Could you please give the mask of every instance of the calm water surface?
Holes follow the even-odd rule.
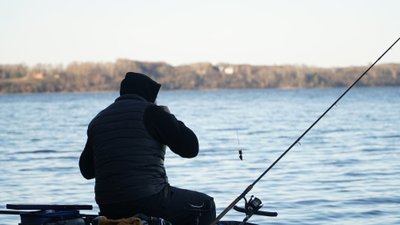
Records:
[[[278,211],[278,218],[252,217],[250,221],[263,224],[400,224],[400,88],[355,88],[293,148],[250,192],[264,201],[264,210]],[[182,159],[170,152],[167,153],[166,165],[170,183],[176,186],[205,192],[214,197],[217,205],[218,214],[268,167],[344,90],[340,89],[280,90],[265,90],[172,91],[161,91],[158,102],[169,107],[171,111],[197,133],[202,151],[196,159]],[[6,203],[25,204],[43,203],[52,204],[93,204],[95,209],[84,213],[96,213],[98,209],[95,205],[93,190],[94,180],[88,181],[81,177],[78,166],[78,160],[86,139],[86,128],[92,117],[109,104],[118,96],[114,93],[28,94],[0,95],[0,210],[4,209]],[[0,215],[0,225],[18,225],[19,217]],[[240,220],[243,216],[231,210],[223,219]],[[239,160],[238,149],[243,149],[243,160]]]

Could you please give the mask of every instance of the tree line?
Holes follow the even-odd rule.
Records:
[[[162,89],[218,89],[241,88],[281,88],[288,89],[311,88],[341,87],[350,85],[365,70],[367,66],[359,67],[325,68],[290,65],[273,65],[269,66],[240,64],[221,64],[199,63],[176,66],[161,62],[143,62],[126,59],[120,59],[110,63],[76,62],[64,66],[60,65],[40,64],[30,67],[23,64],[0,64],[0,93],[47,92],[76,92],[99,91],[113,91],[118,90],[120,82],[128,71],[145,73],[163,85]],[[381,64],[376,66],[360,81],[359,86],[400,86],[400,64],[393,63],[391,64]]]

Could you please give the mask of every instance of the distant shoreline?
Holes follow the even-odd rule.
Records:
[[[340,87],[348,86],[366,70],[365,66],[325,68],[290,65],[275,65],[269,66],[241,64],[223,64],[197,63],[178,66],[173,66],[160,62],[143,62],[126,59],[120,59],[112,63],[105,63],[77,62],[64,66],[45,65],[41,64],[30,67],[23,64],[0,64],[0,93],[72,92],[116,91],[126,72],[131,71],[145,73],[163,85],[164,90],[200,89],[205,90],[232,89],[263,88],[294,89]],[[359,82],[358,86],[374,87],[379,86],[400,86],[400,63],[378,64]]]

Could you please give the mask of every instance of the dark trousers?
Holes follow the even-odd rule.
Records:
[[[113,219],[125,218],[133,216],[138,213],[142,213],[148,216],[159,217],[171,222],[174,225],[196,225],[197,223],[200,225],[209,225],[216,217],[215,204],[212,197],[202,193],[168,186],[159,193],[148,197],[147,197],[133,201],[109,204],[99,204],[100,213],[108,218]]]

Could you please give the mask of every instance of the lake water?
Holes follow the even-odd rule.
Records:
[[[400,87],[386,88],[355,88],[336,106],[249,192],[263,200],[265,210],[276,211],[280,214],[275,218],[253,216],[250,221],[261,224],[400,224]],[[201,153],[195,159],[182,159],[168,151],[166,158],[166,167],[170,182],[174,186],[201,191],[214,197],[217,207],[217,214],[227,206],[312,124],[344,90],[340,88],[326,89],[298,90],[228,90],[206,91],[161,91],[158,102],[169,107],[172,112],[198,135]],[[23,204],[93,204],[95,209],[84,213],[96,213],[98,209],[95,205],[93,190],[94,180],[88,181],[81,177],[78,166],[78,160],[86,140],[86,128],[92,117],[118,97],[116,92],[103,93],[23,94],[0,95],[0,210],[5,209],[5,203]],[[0,215],[0,225],[18,225],[18,216]],[[244,216],[232,210],[225,216],[224,220],[241,220]],[[243,160],[239,159],[238,149],[243,149]]]

